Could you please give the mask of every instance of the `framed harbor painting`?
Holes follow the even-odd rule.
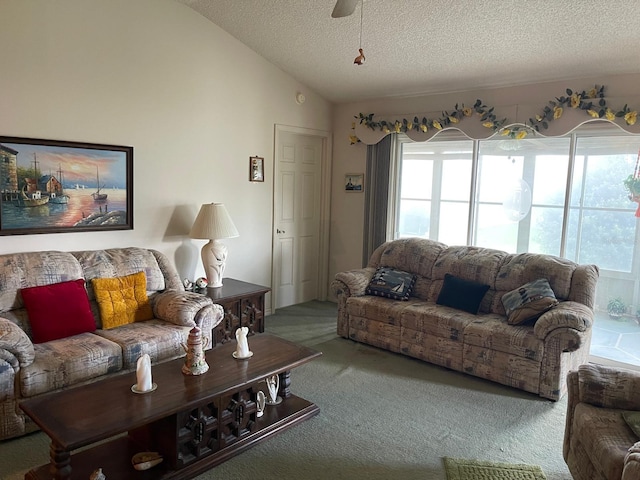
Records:
[[[133,147],[0,136],[0,235],[48,233],[67,233],[83,231],[107,231],[133,229],[133,188],[132,179]]]

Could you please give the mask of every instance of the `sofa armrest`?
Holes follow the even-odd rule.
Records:
[[[640,478],[640,442],[636,442],[632,447],[630,447],[626,456],[624,462],[623,472],[621,480],[634,480]]]
[[[583,304],[571,301],[566,301],[558,304],[557,306],[546,312],[537,320],[534,326],[534,333],[536,337],[543,340],[554,330],[561,328],[566,328],[584,332],[590,329],[593,324],[594,318],[594,313],[590,308]]]
[[[640,372],[595,364],[585,364],[578,368],[577,384],[579,401],[587,403],[598,407],[628,410],[640,410]]]
[[[222,306],[213,303],[210,297],[198,293],[182,291],[174,291],[172,290],[159,293],[153,298],[153,311],[156,318],[178,325],[192,327],[197,325],[201,328],[203,336],[211,339],[211,331],[223,320],[224,312]]]
[[[365,295],[366,288],[374,274],[376,269],[372,267],[367,267],[362,269],[340,272],[336,274],[331,286],[337,297],[338,308],[337,321],[337,334],[345,338],[349,338],[349,316],[347,313],[347,301],[349,297]]]
[[[375,272],[375,268],[367,267],[366,268],[336,273],[334,282],[332,282],[332,287],[338,296],[343,292],[347,296],[360,296],[364,295],[367,286],[371,280]]]
[[[0,317],[0,357],[12,366],[14,370],[31,365],[35,358],[35,352],[33,344],[31,340],[25,332],[17,325],[7,319]]]

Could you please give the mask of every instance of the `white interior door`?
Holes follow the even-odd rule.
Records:
[[[276,146],[276,169],[274,177],[274,278],[275,309],[308,301],[318,298],[318,288],[320,253],[320,231],[323,142],[321,137],[282,131],[279,134]]]

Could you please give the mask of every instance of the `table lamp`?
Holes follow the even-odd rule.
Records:
[[[219,239],[238,237],[239,234],[223,203],[212,203],[210,204],[203,204],[190,231],[190,237],[196,239],[209,239],[210,241],[204,245],[201,251],[201,256],[209,287],[217,288],[222,286],[222,282],[227,256],[227,248]]]

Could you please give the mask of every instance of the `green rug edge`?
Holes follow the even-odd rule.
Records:
[[[484,466],[514,470],[516,469],[521,471],[530,472],[534,474],[537,480],[546,480],[546,476],[540,466],[535,465],[517,464],[513,464],[487,461],[463,459],[447,457],[443,457],[443,460],[447,477],[447,480],[473,480],[471,479],[462,477],[459,468],[461,466],[469,465]]]

